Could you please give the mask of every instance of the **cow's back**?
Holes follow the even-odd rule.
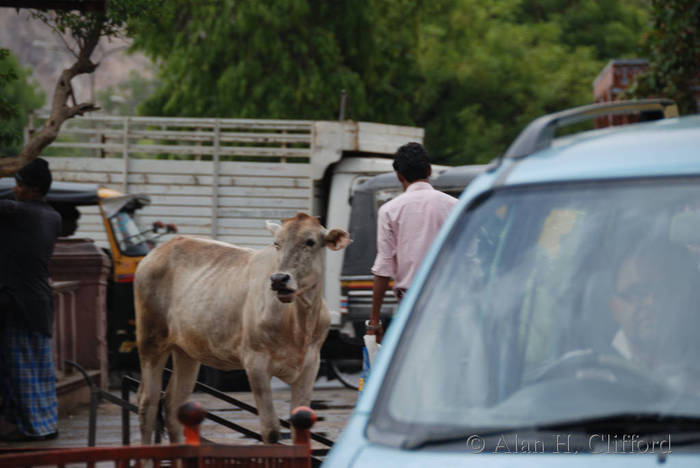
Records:
[[[216,336],[223,329],[231,330],[241,318],[236,314],[237,302],[244,303],[247,290],[240,278],[244,276],[253,251],[212,240],[180,236],[161,245],[148,254],[140,264],[135,275],[134,283],[137,341],[140,353],[161,353],[171,346],[185,346],[208,347],[200,341]],[[233,296],[237,301],[230,301]],[[222,313],[230,310],[231,314]]]

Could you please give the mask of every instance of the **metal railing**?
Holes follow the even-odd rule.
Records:
[[[115,466],[123,467],[136,466],[172,466],[195,467],[227,466],[311,468],[320,465],[319,461],[311,457],[309,431],[316,420],[315,412],[307,407],[300,407],[293,411],[291,420],[296,430],[293,445],[272,445],[242,446],[204,443],[200,435],[200,425],[207,412],[199,403],[190,402],[182,405],[178,410],[178,419],[184,426],[185,443],[165,446],[157,445],[110,447],[100,447],[36,450],[27,449],[20,453],[0,454],[0,466],[7,467],[54,466],[62,468],[68,465],[78,464],[93,468],[98,462],[113,462]],[[77,369],[82,371],[81,367],[72,362]]]
[[[94,447],[96,442],[97,418],[97,408],[100,402],[104,400],[117,405],[121,408],[122,430],[122,444],[126,446],[131,444],[130,429],[130,413],[138,413],[138,407],[130,402],[130,392],[137,391],[140,381],[128,375],[122,376],[121,399],[95,386],[85,370],[77,363],[68,361],[66,364],[78,370],[83,376],[91,390],[90,409],[88,432],[88,447]],[[258,412],[256,408],[200,382],[195,382],[195,391],[201,391],[230,404],[257,415]],[[216,423],[256,440],[262,441],[261,435],[247,428],[207,411],[204,417]],[[333,441],[319,434],[310,432],[308,437],[330,448],[327,449],[315,449],[310,452],[312,456],[325,456],[333,445]],[[161,442],[164,426],[161,412],[162,408],[159,408],[155,438],[156,443]],[[291,422],[280,418],[279,421],[280,425],[286,428],[291,428]],[[320,463],[319,459],[312,459],[312,463]],[[166,368],[166,373],[173,372]]]

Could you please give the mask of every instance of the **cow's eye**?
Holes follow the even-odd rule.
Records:
[[[273,243],[276,249],[279,250],[280,248],[280,243],[276,241]]]
[[[315,241],[313,239],[309,239],[304,243],[309,247],[313,247],[315,245]]]

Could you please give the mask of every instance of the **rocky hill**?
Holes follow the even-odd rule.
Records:
[[[31,18],[27,11],[8,8],[0,8],[0,47],[8,48],[15,54],[23,65],[32,69],[33,77],[46,92],[47,102],[50,101],[58,77],[61,71],[72,64],[72,56],[60,38],[41,22]],[[109,41],[103,39],[97,47],[92,59],[101,63],[92,77],[95,93],[124,81],[132,70],[137,70],[143,77],[151,77],[154,72],[154,66],[148,58],[141,54],[130,54],[125,51],[130,41],[121,39],[113,39]],[[81,76],[74,79],[73,84],[76,95],[80,101],[90,101],[91,77]]]

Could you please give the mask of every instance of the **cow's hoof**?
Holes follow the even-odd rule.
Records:
[[[264,442],[269,444],[273,444],[277,443],[280,439],[280,431],[278,430],[272,430],[267,433],[268,434],[263,434],[263,438]]]

